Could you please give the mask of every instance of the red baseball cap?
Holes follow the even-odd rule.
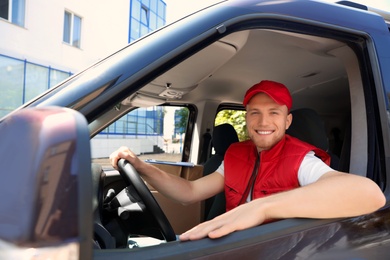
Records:
[[[266,80],[264,80],[256,84],[249,89],[248,89],[246,93],[243,102],[243,104],[245,107],[253,96],[259,93],[264,93],[271,97],[274,101],[280,105],[286,105],[289,111],[291,111],[290,110],[292,106],[292,98],[290,93],[286,86],[280,83],[272,81]]]

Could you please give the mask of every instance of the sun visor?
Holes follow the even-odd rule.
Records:
[[[166,99],[163,98],[153,97],[146,95],[138,93],[134,95],[130,97],[129,97],[122,101],[123,106],[124,105],[128,105],[136,107],[148,107],[160,105],[166,102]]]

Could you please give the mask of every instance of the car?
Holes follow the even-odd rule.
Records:
[[[145,143],[134,148],[138,155],[146,154],[148,162],[166,171],[191,180],[204,176],[207,164],[217,153],[216,118],[221,111],[243,112],[242,102],[245,92],[249,87],[263,79],[278,81],[286,85],[292,94],[294,125],[291,134],[320,146],[334,158],[335,168],[372,179],[389,199],[390,160],[389,98],[390,94],[390,13],[347,1],[332,3],[317,1],[287,0],[283,1],[240,0],[220,2],[151,33],[71,77],[2,118],[0,124],[2,141],[0,163],[2,170],[0,224],[0,258],[62,257],[72,259],[240,259],[348,259],[353,258],[386,259],[389,251],[390,215],[389,202],[376,212],[358,217],[331,219],[286,219],[235,232],[219,239],[206,238],[187,242],[177,241],[176,235],[207,219],[206,212],[211,204],[206,201],[187,206],[180,205],[165,198],[142,180],[128,162],[120,161],[122,171],[117,171],[99,159],[98,151],[104,144],[111,152],[121,144],[130,146],[147,138],[112,140],[101,137],[133,111],[163,106],[157,119],[172,106],[185,110],[185,123],[179,126],[179,138],[172,138],[170,147],[179,147],[179,161],[153,159],[151,150],[143,151]],[[237,134],[245,128],[231,117],[225,116],[226,122],[233,122]],[[130,118],[125,125],[135,129],[137,123]]]

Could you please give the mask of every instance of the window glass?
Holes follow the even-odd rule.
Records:
[[[157,17],[155,13],[154,12],[150,12],[150,20],[149,25],[150,29],[154,30],[157,29]]]
[[[64,16],[64,22],[63,41],[65,42],[72,45],[72,46],[80,48],[81,34],[81,24],[82,20],[80,16],[74,15],[74,14],[67,11],[65,11]]]
[[[0,98],[0,117],[2,117],[31,99],[47,90],[48,88],[53,86],[67,78],[72,74],[69,72],[65,72],[41,65],[32,63],[26,60],[22,60],[6,56],[0,54],[0,87],[2,98]]]
[[[141,24],[141,35],[139,36],[143,36],[146,35],[149,31],[148,27],[144,25]]]
[[[151,0],[150,3],[149,7],[151,7],[149,8],[155,12],[156,12],[157,8],[157,0]]]
[[[26,102],[47,90],[48,88],[48,78],[49,80],[48,74],[49,72],[47,68],[45,67],[33,64],[27,63],[26,66],[26,72],[25,93],[25,97],[24,101]]]
[[[75,15],[74,15],[73,32],[72,45],[76,47],[80,48],[81,29],[81,18]]]
[[[143,24],[148,26],[149,24],[149,11],[147,7],[143,6],[141,8],[141,21]]]
[[[158,4],[158,11],[157,11],[159,16],[161,17],[165,17],[165,6],[163,2],[161,1],[159,1]]]
[[[0,56],[0,87],[1,91],[0,106],[0,117],[4,116],[16,108],[22,105],[23,99],[23,93],[24,71],[24,62],[19,60],[11,59],[6,57]]]
[[[0,0],[0,17],[20,26],[24,26],[25,20],[25,0]]]
[[[157,26],[158,28],[164,26],[164,20],[159,17],[157,19]]]
[[[105,129],[91,140],[92,156],[95,160],[103,160],[103,164],[107,161],[110,154],[121,146],[127,146],[142,159],[149,159],[180,162],[182,158],[183,146],[189,115],[189,109],[185,107],[175,106],[155,106],[148,108],[139,108],[132,111],[115,122]]]
[[[71,27],[71,15],[70,13],[65,11],[64,18],[64,26],[63,37],[63,41],[67,43],[70,43]]]
[[[55,69],[50,69],[50,82],[49,86],[52,87],[56,85],[64,80],[70,76],[70,73],[63,72]]]
[[[132,18],[131,21],[131,39],[135,40],[135,39],[139,38],[140,34],[140,32],[139,25],[140,25],[138,21]]]
[[[24,26],[25,16],[25,0],[12,0],[12,23],[16,24],[20,26]]]
[[[0,0],[0,17],[4,19],[8,20],[9,16],[9,0]]]
[[[141,4],[137,1],[131,1],[132,3],[131,15],[132,17],[133,18],[139,21],[140,20],[140,16]]]

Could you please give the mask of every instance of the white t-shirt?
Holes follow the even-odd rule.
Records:
[[[300,186],[303,186],[308,185],[315,182],[324,174],[330,171],[334,171],[334,170],[317,157],[316,157],[314,152],[310,150],[310,152],[306,154],[300,166],[298,173],[298,178]],[[216,171],[222,175],[223,177],[224,175],[224,163],[222,162],[218,169]]]

